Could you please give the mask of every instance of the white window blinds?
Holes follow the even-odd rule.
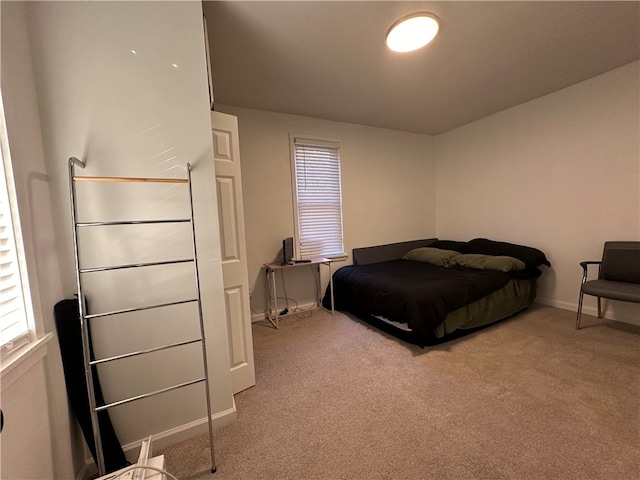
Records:
[[[338,143],[298,138],[293,138],[293,151],[297,228],[297,238],[298,254],[301,259],[310,259],[344,254],[341,183],[340,147]]]
[[[20,269],[17,257],[18,253],[15,236],[11,205],[9,199],[8,180],[5,171],[8,167],[4,153],[6,146],[6,133],[3,115],[0,119],[0,135],[2,143],[0,150],[0,345],[3,351],[8,348],[14,347],[28,340],[29,324],[26,313]]]

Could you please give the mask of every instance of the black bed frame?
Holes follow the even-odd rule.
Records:
[[[399,259],[410,250],[421,247],[426,247],[439,239],[435,238],[423,239],[368,247],[356,248],[353,249],[353,265],[364,265],[381,262]]]

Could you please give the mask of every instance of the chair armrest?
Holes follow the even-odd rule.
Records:
[[[602,261],[584,261],[579,263],[581,265],[583,269],[587,269],[588,267],[588,265],[592,265],[594,264],[601,265],[602,263]]]
[[[583,269],[583,273],[582,282],[583,283],[586,281],[588,272],[588,266],[591,265],[597,265],[600,267],[602,263],[602,261],[582,261],[581,263],[580,261],[580,265]]]

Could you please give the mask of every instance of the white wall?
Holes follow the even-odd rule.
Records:
[[[589,80],[448,132],[436,137],[436,188],[437,234],[439,238],[461,240],[482,237],[529,245],[542,249],[553,264],[553,269],[543,268],[538,297],[541,302],[568,309],[576,310],[581,274],[580,261],[600,259],[605,240],[640,240],[640,62],[635,62]],[[639,323],[639,306],[608,301],[611,318]],[[593,314],[595,302],[588,297],[585,312]]]
[[[76,174],[148,177],[186,177],[186,162],[192,163],[196,225],[213,413],[221,424],[234,417],[224,306],[209,107],[201,3],[195,2],[42,2],[29,4],[32,52],[57,243],[55,247],[61,258],[63,296],[70,297],[76,291],[71,231],[67,159],[72,155],[87,160],[87,169]],[[126,450],[151,433],[156,437],[156,447],[206,429],[206,412],[202,384],[109,410],[120,440]],[[125,184],[97,185],[79,185],[79,209],[84,220],[172,218],[188,216],[186,189],[182,186]],[[172,309],[154,310],[123,317],[106,317],[92,321],[95,351],[98,356],[113,355],[195,336],[185,327],[187,318],[198,324],[192,306]],[[91,313],[191,297],[193,283],[191,269],[154,269],[140,280],[120,271],[98,278],[86,276]],[[197,346],[109,364],[99,369],[107,402],[202,376]],[[84,267],[177,258],[174,250],[189,234],[179,227],[157,230],[143,228],[132,236],[130,230],[102,231],[83,240],[82,258]]]
[[[282,239],[294,234],[293,199],[290,164],[289,133],[333,139],[341,142],[344,231],[347,252],[350,256],[352,248],[435,236],[435,193],[432,137],[397,131],[291,115],[260,111],[225,105],[217,105],[215,109],[238,116],[249,277],[254,314],[265,309],[263,264],[277,260],[281,253]],[[301,304],[313,303],[315,288],[314,280],[306,269],[287,272],[287,294]],[[336,263],[336,268],[351,261]]]
[[[28,267],[34,313],[38,324],[38,333],[54,332],[53,306],[63,296],[50,199],[50,184],[46,169],[40,129],[28,33],[26,6],[23,2],[1,2],[1,84],[10,150],[14,172]],[[9,368],[3,364],[1,400],[5,418],[5,427],[0,439],[0,477],[17,479],[72,478],[83,468],[85,460],[83,442],[78,429],[70,420],[58,343],[54,338],[38,348],[27,360]]]

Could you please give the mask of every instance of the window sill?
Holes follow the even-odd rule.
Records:
[[[42,337],[4,355],[1,360],[0,369],[0,376],[2,380],[2,391],[6,388],[37,363],[41,359],[46,355],[46,345],[54,336],[52,332],[46,334]]]
[[[345,261],[348,260],[348,255],[346,254],[338,254],[340,255],[329,256],[325,257],[327,258],[333,262]]]

